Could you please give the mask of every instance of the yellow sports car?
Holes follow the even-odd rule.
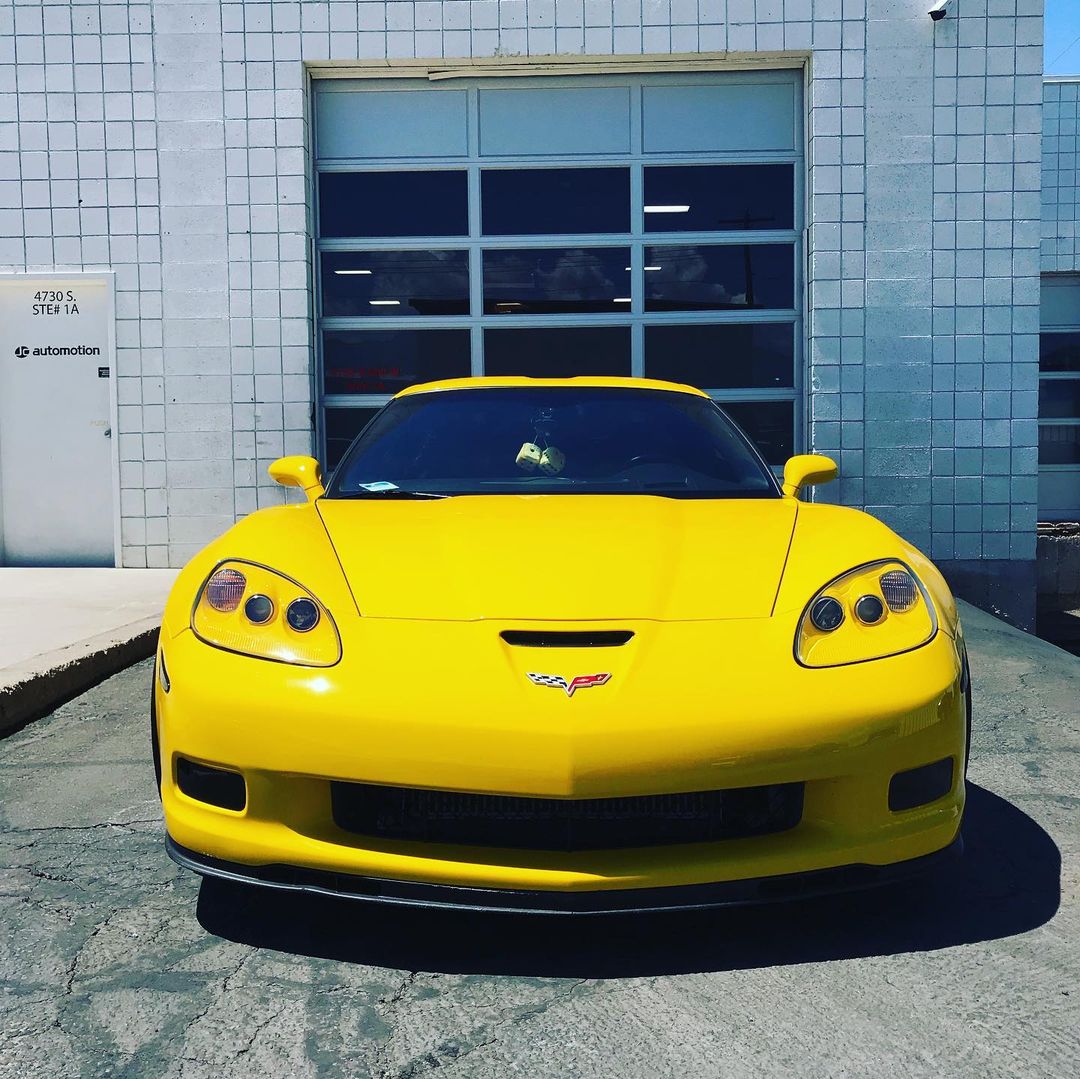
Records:
[[[799,500],[803,487],[836,477],[833,461],[809,454],[788,460],[781,485],[743,434],[703,392],[640,378],[478,378],[414,386],[397,395],[358,436],[325,487],[313,458],[283,457],[269,471],[279,483],[303,489],[307,502],[252,513],[195,557],[180,575],[165,610],[156,665],[151,726],[171,856],[200,874],[385,902],[524,911],[591,913],[755,902],[881,882],[959,852],[970,707],[967,655],[953,597],[935,566],[881,522],[857,510]]]

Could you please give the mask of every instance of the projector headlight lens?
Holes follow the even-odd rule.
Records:
[[[270,620],[274,612],[273,602],[268,596],[256,593],[250,596],[246,601],[244,607],[245,614],[252,623],[259,625],[264,624]]]
[[[286,620],[291,627],[298,632],[306,633],[314,629],[319,620],[320,614],[318,606],[310,600],[302,598],[293,601],[289,606],[286,613]]]
[[[830,632],[838,628],[844,620],[844,608],[836,599],[826,596],[815,601],[810,610],[810,620],[817,629],[823,632]]]
[[[931,640],[937,629],[936,613],[925,588],[905,565],[894,560],[884,560],[855,568],[830,582],[808,603],[800,620],[795,643],[795,653],[799,663],[809,667],[828,667],[887,657],[920,647]]]
[[[881,598],[872,594],[868,594],[859,598],[855,604],[855,613],[858,620],[867,625],[877,625],[885,616],[885,606]]]

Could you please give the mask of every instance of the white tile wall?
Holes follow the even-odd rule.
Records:
[[[926,17],[926,0],[394,0],[128,3],[0,0],[0,268],[114,268],[118,282],[125,556],[129,565],[179,563],[236,516],[281,498],[264,473],[276,454],[310,449],[310,344],[305,61],[730,51],[809,53],[811,429],[814,448],[840,456],[839,498],[874,510],[939,559],[1030,559],[1034,556],[1042,0],[964,0],[939,24]],[[1075,256],[1073,218],[1059,215],[1048,258]]]

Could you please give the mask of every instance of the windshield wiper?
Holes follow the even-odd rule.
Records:
[[[367,499],[378,500],[401,499],[440,499],[452,497],[452,493],[419,491],[408,490],[399,488],[379,491],[365,491],[341,493],[333,497],[345,499]]]

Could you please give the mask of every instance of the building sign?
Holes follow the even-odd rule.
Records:
[[[102,357],[108,352],[108,293],[100,277],[83,284],[65,280],[63,288],[45,287],[45,278],[16,276],[0,278],[0,341],[4,350],[19,359],[74,357]]]
[[[112,276],[100,274],[0,275],[0,552],[5,563],[20,565],[114,565],[116,556],[116,458],[113,435]]]

